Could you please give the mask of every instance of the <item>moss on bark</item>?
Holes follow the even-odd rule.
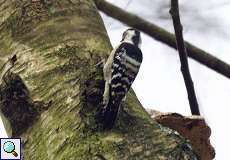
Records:
[[[5,1],[0,4],[0,13],[3,17],[0,22],[0,60],[4,62],[13,53],[17,54],[18,60],[12,71],[20,76],[27,88],[33,101],[52,102],[48,110],[41,113],[36,122],[20,135],[23,140],[23,156],[25,160],[89,160],[93,159],[97,160],[104,159],[112,160],[121,159],[176,159],[197,159],[192,149],[186,140],[171,130],[164,128],[151,119],[150,117],[140,104],[132,90],[128,94],[127,98],[115,127],[109,131],[101,131],[95,119],[96,114],[103,91],[103,83],[102,68],[95,66],[99,61],[108,56],[111,48],[103,23],[94,4],[91,0],[61,0],[57,1],[51,0],[38,0],[34,1],[24,0]]]

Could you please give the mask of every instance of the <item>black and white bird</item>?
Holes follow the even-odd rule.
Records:
[[[112,128],[117,117],[121,103],[121,102],[125,100],[126,94],[129,90],[137,75],[142,61],[142,53],[140,49],[141,40],[140,33],[138,30],[131,28],[126,30],[123,34],[121,42],[116,48],[114,48],[109,57],[103,68],[105,83],[105,88],[103,98],[103,103],[104,107],[102,112],[104,128]]]

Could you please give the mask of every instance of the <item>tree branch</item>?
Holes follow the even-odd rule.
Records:
[[[143,19],[135,15],[125,11],[103,0],[94,0],[96,5],[100,11],[101,11],[109,16],[114,18],[129,26],[131,26],[147,34],[156,40],[157,40],[175,49],[177,48],[176,44],[176,40],[174,34],[171,33],[162,28]],[[187,47],[188,56],[211,69],[221,74],[226,77],[230,78],[230,65],[226,63],[207,52],[197,47],[186,41],[185,40],[186,49]]]
[[[187,56],[187,51],[184,44],[183,33],[183,28],[180,19],[179,11],[178,0],[171,0],[171,6],[170,13],[172,17],[175,33],[176,37],[177,47],[179,54],[181,65],[181,71],[183,75],[184,80],[187,91],[190,107],[191,111],[193,115],[200,115],[199,108],[197,100],[193,83],[190,73],[189,68]]]

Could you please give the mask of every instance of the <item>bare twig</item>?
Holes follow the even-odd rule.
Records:
[[[183,75],[184,81],[186,86],[189,102],[191,111],[193,115],[200,115],[199,108],[197,100],[193,83],[190,73],[189,68],[187,56],[187,51],[184,44],[183,33],[183,28],[180,19],[179,11],[178,0],[171,0],[171,6],[170,13],[172,17],[175,33],[176,37],[177,47],[179,54],[181,65],[181,71]]]
[[[129,26],[131,26],[145,33],[155,39],[171,47],[176,49],[177,48],[176,44],[176,40],[174,34],[172,34],[164,29],[141,18],[135,15],[125,11],[103,0],[94,0],[96,5],[98,8],[100,10],[109,16],[114,18]],[[221,74],[226,77],[230,78],[230,65],[219,59],[207,52],[195,46],[190,43],[185,41],[186,49],[187,47],[188,56],[215,71]]]

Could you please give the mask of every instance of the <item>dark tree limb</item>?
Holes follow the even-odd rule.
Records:
[[[183,28],[180,19],[179,11],[178,0],[171,0],[171,6],[170,13],[172,17],[173,23],[174,28],[176,37],[177,47],[179,54],[181,65],[181,71],[183,75],[184,80],[187,91],[190,107],[191,111],[193,115],[200,115],[199,108],[197,100],[193,83],[190,73],[189,68],[187,56],[187,51],[185,47],[183,36]]]
[[[96,5],[100,11],[101,11],[109,16],[114,18],[127,25],[135,28],[150,36],[156,40],[161,42],[175,49],[177,49],[175,36],[171,33],[162,28],[143,19],[135,15],[123,10],[122,9],[111,4],[103,0],[94,0]],[[188,55],[190,57],[209,68],[217,72],[226,77],[230,78],[230,65],[219,59],[207,52],[197,47],[186,41],[185,40],[185,45],[187,49]]]

